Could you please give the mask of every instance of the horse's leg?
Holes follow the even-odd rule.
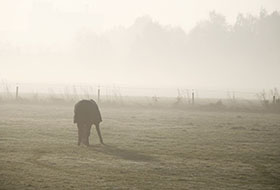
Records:
[[[82,140],[82,125],[78,123],[77,122],[78,134],[78,145],[79,147]]]
[[[87,125],[83,123],[83,124],[80,125],[80,142],[81,142],[86,145],[87,143],[87,139],[86,141],[87,137],[87,133],[86,135],[87,131],[87,128],[86,130]]]
[[[91,128],[91,124],[87,124],[86,126],[85,124],[85,145],[88,146],[89,146],[89,139]]]

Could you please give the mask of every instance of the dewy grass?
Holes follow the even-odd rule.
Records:
[[[96,133],[93,129],[90,137],[91,147],[76,146],[77,136],[77,128],[73,123],[73,105],[55,105],[1,104],[0,112],[0,189],[177,189],[279,189],[280,183],[280,117],[276,114],[269,114],[237,112],[222,112],[157,108],[150,109],[146,107],[100,107],[104,121],[101,124],[105,145],[100,145]]]

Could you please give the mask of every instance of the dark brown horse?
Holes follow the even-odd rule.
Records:
[[[74,113],[74,123],[77,123],[78,131],[78,144],[79,146],[81,142],[88,146],[89,146],[89,139],[91,128],[93,124],[96,126],[97,133],[101,144],[104,144],[103,141],[101,134],[99,125],[102,120],[102,119],[98,106],[94,100],[82,100],[75,104]]]

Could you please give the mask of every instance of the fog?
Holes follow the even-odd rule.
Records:
[[[219,189],[234,190],[238,189],[271,190],[280,190],[280,4],[280,0],[0,0],[0,189],[42,189],[46,190],[61,189],[98,189],[138,189],[167,190],[190,189]]]
[[[131,1],[127,0],[113,1],[44,0],[12,0],[0,2],[0,78],[19,83],[23,82],[42,83],[82,83],[139,85],[149,87],[176,87],[240,89],[267,89],[280,87],[280,35],[280,2],[275,0],[262,0],[232,1],[214,0],[205,2],[192,0],[186,1],[161,1],[157,0]]]

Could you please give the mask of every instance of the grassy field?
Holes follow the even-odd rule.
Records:
[[[188,111],[172,109],[146,108],[117,108],[101,107],[104,121],[100,124],[106,146],[100,145],[94,127],[91,133],[91,147],[77,146],[77,127],[72,123],[73,111],[73,106],[0,104],[0,189],[261,189],[280,189],[280,118],[278,114],[224,112]]]

